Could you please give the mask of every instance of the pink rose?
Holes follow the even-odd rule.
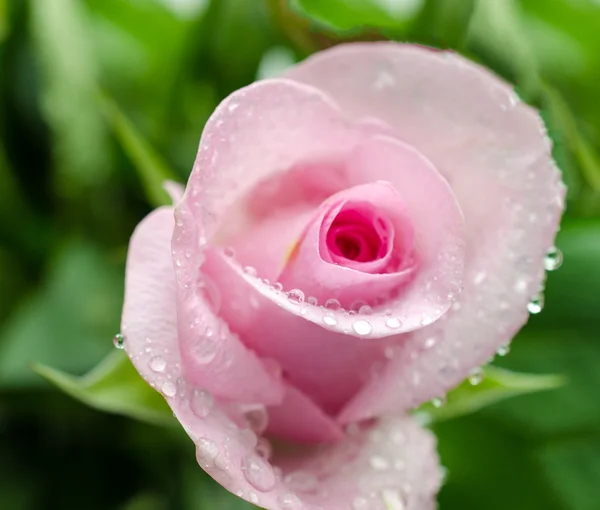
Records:
[[[128,259],[123,327],[127,352],[141,375],[165,396],[179,421],[196,444],[198,463],[227,489],[263,508],[289,510],[433,509],[441,478],[432,435],[405,413],[422,403],[443,395],[505,345],[528,319],[527,305],[544,278],[543,258],[554,238],[563,207],[564,187],[550,155],[550,144],[537,112],[520,102],[508,84],[458,55],[391,43],[342,45],[318,54],[290,70],[284,79],[260,81],[228,96],[208,121],[185,193],[171,186],[175,207],[162,207],[143,220],[132,237]]]

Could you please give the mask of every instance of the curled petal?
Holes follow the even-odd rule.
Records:
[[[192,308],[184,300],[178,304],[178,296],[181,292],[177,285],[170,245],[174,226],[173,209],[168,206],[156,210],[140,223],[132,236],[128,253],[122,326],[127,352],[138,371],[146,380],[163,393],[172,393],[176,381],[166,378],[166,367],[180,362],[179,350],[181,341],[188,347],[188,357],[181,360],[191,380],[221,396],[228,397],[242,397],[254,402],[279,403],[283,395],[283,387],[280,381],[266,369],[262,362],[222,325],[222,321],[211,312],[203,296],[192,304],[202,308],[202,313],[192,318],[181,311]],[[186,319],[183,339],[178,331],[178,317],[180,322]],[[209,327],[220,333],[206,336]]]
[[[379,377],[375,377],[341,415],[347,421],[373,416],[394,409],[408,409],[426,400],[442,395],[466,376],[471,369],[486,362],[499,347],[506,344],[527,320],[527,302],[539,291],[544,274],[543,257],[552,245],[564,205],[565,190],[551,156],[550,143],[540,118],[532,108],[520,102],[511,87],[484,69],[457,55],[390,43],[343,45],[314,56],[290,71],[288,77],[319,88],[332,97],[350,119],[376,117],[389,125],[398,137],[421,151],[450,184],[464,215],[466,226],[466,253],[462,292],[452,311],[437,323],[401,338],[396,355]]]

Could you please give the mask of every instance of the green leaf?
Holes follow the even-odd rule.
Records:
[[[100,252],[97,246],[79,241],[72,241],[56,251],[48,269],[44,284],[39,291],[18,307],[0,333],[0,385],[13,387],[40,384],[39,378],[32,373],[30,365],[36,362],[50,365],[79,374],[93,367],[106,353],[111,345],[111,339],[119,322],[123,292],[123,266],[113,262]]]
[[[485,53],[508,68],[515,77],[521,92],[528,99],[536,95],[540,85],[540,79],[538,65],[535,55],[524,33],[520,8],[516,0],[506,0],[499,2],[490,2],[486,0],[477,0],[474,13],[467,28],[469,46]]]
[[[467,30],[475,8],[477,0],[426,0],[425,4],[412,28],[409,39],[441,47],[462,48],[467,34]]]
[[[34,0],[29,2],[31,18],[31,24],[37,59],[43,81],[42,100],[43,112],[52,130],[54,137],[54,156],[58,166],[58,184],[61,191],[72,196],[79,196],[82,187],[97,186],[105,181],[109,174],[109,166],[106,130],[94,98],[98,75],[97,63],[90,39],[87,34],[89,30],[84,3],[77,0],[49,0],[41,2]]]
[[[168,180],[177,180],[174,173],[154,150],[132,123],[119,108],[116,103],[105,95],[100,95],[100,101],[108,120],[124,150],[133,162],[146,193],[148,201],[155,206],[170,204],[170,200],[162,185]]]
[[[497,402],[514,396],[553,389],[563,386],[566,382],[565,377],[558,375],[543,375],[516,373],[490,365],[485,368],[479,382],[473,385],[468,379],[448,394],[445,402],[441,407],[435,407],[431,402],[422,406],[416,411],[417,416],[427,423],[446,420],[469,414]]]
[[[45,365],[35,364],[33,369],[48,381],[74,398],[79,400],[89,406],[102,411],[128,416],[140,420],[163,425],[174,423],[172,413],[165,400],[142,379],[125,354],[119,351],[113,351],[100,364],[83,377],[75,377]]]
[[[537,440],[548,436],[586,433],[591,430],[600,431],[600,407],[598,403],[598,388],[600,388],[600,345],[597,328],[588,331],[571,328],[558,328],[537,330],[529,326],[511,343],[511,353],[498,362],[512,370],[540,373],[563,373],[568,379],[569,383],[554,391],[529,395],[506,401],[483,412],[510,426],[525,436]]]
[[[291,4],[293,8],[317,22],[334,30],[341,31],[355,30],[364,27],[368,27],[388,29],[396,29],[403,23],[411,19],[416,12],[422,7],[423,0],[409,0],[401,2],[390,2],[386,0],[292,0]]]
[[[9,25],[7,7],[6,0],[0,0],[0,43],[4,40],[7,35],[9,31]]]

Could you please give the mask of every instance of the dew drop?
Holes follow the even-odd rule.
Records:
[[[563,256],[561,251],[555,247],[552,247],[546,254],[544,261],[544,266],[547,271],[553,271],[559,269],[562,264],[563,260]]]
[[[325,303],[325,308],[329,310],[335,311],[340,310],[341,306],[340,302],[336,299],[328,299]]]
[[[540,292],[532,297],[532,298],[527,305],[527,308],[530,314],[537,314],[541,312],[543,308],[544,304],[544,293]]]
[[[357,320],[353,323],[352,327],[356,334],[362,336],[366,336],[372,333],[372,327],[370,322],[366,320]]]
[[[435,408],[439,408],[443,406],[445,402],[445,398],[440,397],[436,397],[438,398],[434,398],[431,402],[432,404]]]
[[[283,285],[279,282],[274,282],[272,286],[274,290],[278,291],[282,291],[283,289]]]
[[[253,487],[262,492],[266,492],[270,490],[274,487],[276,482],[275,475],[271,466],[256,454],[250,454],[243,458],[241,467],[246,479]]]
[[[268,412],[264,406],[260,406],[250,410],[245,413],[245,419],[247,420],[248,424],[252,431],[259,435],[263,433],[266,429],[268,424]]]
[[[373,310],[371,306],[367,305],[364,305],[359,308],[358,313],[362,315],[371,315],[373,312]]]
[[[424,316],[420,321],[421,325],[425,326],[430,324],[434,321],[433,320],[432,318],[428,316]]]
[[[323,316],[323,319],[322,319],[325,324],[329,326],[333,326],[337,325],[337,320],[334,316],[330,314],[327,314]]]
[[[119,333],[113,336],[113,344],[116,348],[121,350],[124,349],[125,345],[125,337],[123,334]]]
[[[257,271],[254,267],[250,266],[245,266],[244,268],[244,272],[250,276],[255,277],[257,276]]]
[[[510,349],[510,347],[507,343],[507,345],[501,346],[497,351],[497,355],[500,356],[505,356],[509,353]]]
[[[216,459],[219,454],[219,449],[215,442],[207,438],[200,438],[196,444],[196,455],[198,463],[203,466],[208,463],[212,463]]]
[[[318,302],[317,298],[313,296],[309,296],[306,300],[307,303],[311,305],[317,305],[318,303]]]
[[[167,381],[165,382],[164,382],[161,388],[162,393],[167,397],[170,398],[174,397],[176,395],[177,391],[176,385],[171,381]]]
[[[156,356],[152,358],[151,357],[149,364],[150,369],[155,372],[160,373],[164,372],[166,368],[167,364],[166,360],[162,357],[160,356]]]
[[[235,257],[235,252],[233,248],[229,247],[225,247],[223,251],[224,255],[229,258],[231,258]]]
[[[369,462],[371,466],[374,470],[383,471],[388,469],[389,467],[389,463],[385,458],[381,456],[375,455],[375,456],[370,457]]]
[[[296,471],[289,474],[285,477],[284,481],[288,486],[292,490],[300,492],[311,492],[315,490],[318,485],[318,481],[315,475],[309,472],[303,471]]]
[[[469,381],[471,385],[475,386],[481,383],[483,379],[484,374],[483,370],[479,367],[475,367],[477,368],[472,369],[468,378]]]
[[[430,337],[429,337],[424,341],[423,346],[425,349],[429,349],[436,345],[437,341],[437,338],[434,336]]]
[[[249,495],[249,499],[252,504],[257,505],[260,503],[260,500],[258,495],[254,492],[250,492]]]
[[[301,510],[303,506],[299,498],[295,494],[291,493],[286,493],[278,497],[278,502],[280,506],[281,510]]]
[[[218,347],[216,342],[207,338],[204,338],[197,344],[194,350],[196,357],[196,361],[201,364],[207,364],[214,360],[217,354]],[[208,335],[208,329],[207,332]]]
[[[401,327],[402,326],[402,322],[396,317],[391,317],[387,319],[385,323],[388,328],[393,329],[397,329]]]
[[[303,302],[304,302],[305,297],[303,291],[302,291],[298,289],[291,289],[287,294],[288,300],[292,303],[299,304]]]
[[[190,403],[190,407],[194,415],[200,418],[206,418],[210,413],[214,405],[214,401],[213,397],[209,391],[203,390],[194,390],[191,397]]]

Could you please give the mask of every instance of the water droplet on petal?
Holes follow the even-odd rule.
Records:
[[[555,247],[552,247],[546,254],[544,261],[544,266],[547,271],[553,271],[558,269],[562,264],[563,260],[563,256],[561,251]]]
[[[366,336],[372,333],[372,327],[370,322],[366,320],[357,320],[353,323],[352,327],[356,334],[357,334],[361,336]]]
[[[119,333],[113,337],[113,344],[116,348],[121,350],[124,349],[125,345],[125,337],[123,334]]]
[[[161,387],[161,391],[166,397],[171,398],[175,396],[177,392],[177,389],[175,384],[171,381],[165,381]]]
[[[420,321],[421,325],[425,326],[430,324],[434,321],[433,320],[432,318],[428,316],[424,316]]]
[[[389,467],[389,463],[385,458],[381,456],[375,455],[375,456],[370,457],[369,462],[372,468],[379,471],[383,471],[388,469]]]
[[[215,442],[207,438],[200,438],[196,444],[196,455],[198,463],[203,467],[207,464],[212,464],[219,454],[219,449]]]
[[[217,354],[218,348],[217,343],[212,340],[205,338],[201,339],[194,349],[196,356],[196,361],[201,364],[207,364],[214,360]]]
[[[295,494],[291,493],[287,493],[279,496],[278,498],[278,502],[280,506],[281,510],[301,510],[303,506],[301,501]]]
[[[468,378],[469,381],[471,385],[475,386],[482,382],[484,374],[483,370],[479,367],[475,367],[477,368],[472,369]]]
[[[303,291],[302,291],[298,289],[291,289],[287,294],[288,300],[293,303],[298,304],[304,302],[305,297]]]
[[[307,303],[313,305],[317,305],[318,303],[318,302],[317,298],[313,296],[309,296],[306,300]]]
[[[385,323],[388,328],[392,329],[396,329],[401,327],[402,326],[402,322],[396,317],[391,317],[387,319]]]
[[[445,402],[445,397],[439,397],[432,399],[431,403],[435,408],[439,408],[443,406]]]
[[[266,492],[270,490],[274,487],[276,482],[275,475],[271,466],[256,454],[250,454],[243,458],[241,467],[247,481],[258,490],[262,492]]]
[[[333,326],[337,325],[337,320],[334,316],[330,314],[327,314],[323,316],[323,319],[322,319],[325,324],[329,326]]]
[[[190,407],[192,411],[196,416],[200,418],[204,418],[208,416],[213,408],[214,402],[213,397],[210,392],[203,390],[194,390],[191,397],[190,403]]]
[[[284,481],[288,486],[292,490],[300,492],[311,492],[315,490],[318,485],[318,481],[315,475],[309,472],[303,471],[297,471],[289,474],[285,477]]]
[[[250,492],[249,495],[249,500],[252,504],[257,505],[260,503],[260,500],[258,495],[254,492]]]
[[[283,289],[283,285],[279,282],[275,282],[272,287],[273,287],[274,290],[278,291],[282,291]]]
[[[162,357],[160,356],[156,356],[152,358],[151,357],[149,364],[150,369],[155,372],[160,373],[164,372],[166,368],[167,364],[166,360]]]
[[[537,314],[541,312],[543,308],[544,304],[544,293],[540,292],[532,297],[530,301],[527,306],[529,313],[533,314]]]
[[[371,315],[373,312],[373,310],[371,306],[367,305],[364,305],[359,308],[358,313],[362,315]]]
[[[226,257],[231,258],[235,257],[235,252],[233,248],[229,247],[225,247],[223,252]]]
[[[498,348],[497,353],[498,356],[505,356],[509,353],[510,349],[510,346],[507,344]]]
[[[250,266],[246,266],[245,268],[244,266],[244,272],[250,276],[255,277],[257,276],[257,271],[254,267]]]
[[[325,308],[329,310],[335,311],[340,310],[341,306],[340,302],[336,299],[328,299],[325,304]]]

